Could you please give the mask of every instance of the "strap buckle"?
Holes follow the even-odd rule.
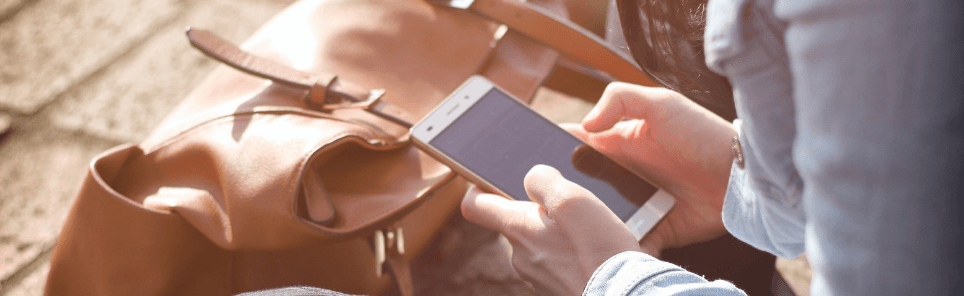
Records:
[[[375,230],[373,239],[376,264],[375,268],[377,277],[381,277],[383,274],[383,266],[387,259],[387,249],[394,249],[398,255],[404,255],[405,251],[404,242],[404,234],[402,228],[398,227],[394,231],[382,230]]]

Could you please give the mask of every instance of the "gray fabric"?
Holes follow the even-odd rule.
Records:
[[[782,257],[791,258],[806,252],[814,274],[810,290],[813,295],[961,295],[961,200],[964,196],[964,35],[960,18],[964,13],[964,0],[923,1],[751,0],[712,0],[708,3],[705,53],[709,67],[728,77],[733,85],[745,157],[745,170],[733,166],[724,206],[724,223],[730,232],[748,244]],[[690,294],[702,288],[715,289],[705,294],[736,294],[718,282],[709,283],[674,266],[644,256],[620,254],[601,265],[586,288],[586,295]],[[682,288],[667,289],[668,283]],[[628,291],[618,287],[637,287]]]

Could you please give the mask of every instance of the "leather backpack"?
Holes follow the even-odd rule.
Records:
[[[627,57],[568,20],[561,1],[526,3],[509,0],[443,1],[405,0],[332,0],[295,2],[237,47],[203,30],[188,30],[189,41],[205,54],[224,63],[191,92],[144,142],[109,149],[93,160],[55,248],[45,295],[222,295],[302,284],[355,294],[380,294],[391,288],[393,277],[401,295],[412,293],[408,266],[458,208],[467,181],[409,143],[408,127],[431,110],[470,75],[481,74],[518,98],[531,99],[540,86],[545,85],[594,101],[608,81],[618,80],[653,85]]]

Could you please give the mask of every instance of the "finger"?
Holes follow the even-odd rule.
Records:
[[[539,206],[529,202],[510,200],[504,197],[492,194],[484,193],[473,185],[467,192],[461,204],[461,211],[465,219],[471,222],[492,230],[508,235],[515,232],[516,229],[529,227],[527,224],[528,214]]]
[[[640,120],[625,120],[617,123],[609,129],[598,132],[589,132],[584,129],[582,125],[569,123],[560,124],[560,127],[594,148],[599,151],[611,157],[620,157],[624,154],[623,147],[628,142],[634,142],[636,137],[641,133],[644,122]]]
[[[582,125],[588,132],[600,132],[608,129],[624,118],[643,119],[649,119],[657,117],[666,101],[674,99],[674,92],[661,88],[648,87],[619,82],[615,82],[608,85],[600,100],[589,114],[584,118]]]
[[[571,201],[575,198],[580,198],[591,194],[587,190],[576,184],[564,178],[558,170],[549,166],[543,165],[535,165],[527,174],[524,179],[524,184],[526,192],[530,199],[537,204],[542,206],[550,216],[553,212],[558,210],[564,204]]]
[[[571,123],[563,123],[558,125],[564,130],[575,136],[581,140],[585,142],[589,141],[590,134],[579,124]]]

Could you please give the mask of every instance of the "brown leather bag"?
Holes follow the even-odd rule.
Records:
[[[402,295],[411,293],[408,266],[457,208],[467,183],[451,170],[409,144],[408,124],[424,115],[473,73],[483,75],[519,98],[530,98],[546,80],[593,99],[611,77],[642,84],[652,84],[629,60],[566,20],[561,0],[536,5],[508,0],[480,0],[459,8],[465,1],[431,3],[420,0],[298,1],[260,29],[239,49],[204,31],[189,30],[190,41],[204,53],[227,64],[212,72],[143,143],[113,148],[94,159],[54,251],[45,295],[219,295],[296,285],[315,286],[350,293],[379,294],[391,287],[390,270]],[[565,82],[586,79],[590,92]]]

